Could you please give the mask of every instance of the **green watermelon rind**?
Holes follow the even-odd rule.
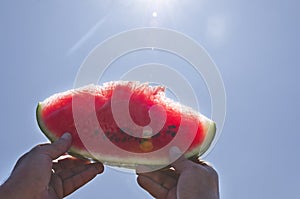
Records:
[[[37,122],[39,127],[42,131],[45,136],[49,139],[51,143],[55,142],[58,138],[59,139],[58,137],[54,136],[54,134],[49,131],[43,121],[41,115],[42,108],[42,104],[43,103],[39,102],[37,107],[36,110],[36,114]],[[76,149],[77,148],[72,146],[69,150],[68,153],[72,154],[72,155],[83,159],[87,159],[92,158],[90,154],[83,154],[83,152],[79,152],[82,150]]]
[[[204,132],[206,132],[206,135],[204,140],[202,144],[190,151],[185,153],[185,157],[188,158],[195,157],[195,156],[199,157],[209,150],[210,147],[216,135],[216,123],[202,115],[200,116],[202,117],[201,119],[204,124],[203,126],[205,127]]]
[[[170,163],[169,157],[165,157],[154,159],[144,158],[140,157],[138,158],[134,158],[124,157],[126,158],[112,156],[103,154],[92,154],[85,150],[79,149],[73,146],[69,149],[68,153],[73,156],[83,159],[91,159],[95,161],[99,161],[107,165],[122,167],[129,168],[134,168],[138,165],[153,165],[151,166],[167,165]],[[199,113],[200,120],[204,125],[206,134],[205,139],[202,144],[190,151],[185,152],[185,157],[188,158],[200,157],[203,154],[208,150],[215,136],[216,131],[216,127],[215,123],[211,120],[200,114]],[[45,136],[52,142],[56,141],[58,138],[52,132],[48,130],[42,119],[42,115],[41,115],[43,107],[43,102],[39,102],[36,111],[36,115],[39,128],[40,128]]]

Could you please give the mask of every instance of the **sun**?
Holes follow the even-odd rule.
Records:
[[[152,14],[153,17],[157,17],[157,12],[155,10]]]
[[[175,11],[174,7],[177,7],[179,0],[141,0],[137,1],[139,5],[136,5],[140,8],[142,8],[142,7],[147,9],[149,14],[154,18],[159,17],[157,16],[162,16],[167,13],[174,13]]]

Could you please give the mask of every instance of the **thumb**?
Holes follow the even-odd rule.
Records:
[[[192,167],[194,163],[185,158],[183,154],[179,148],[175,146],[176,147],[171,147],[170,152],[169,150],[169,155],[172,162],[171,165],[179,174],[185,170],[190,168]]]
[[[71,145],[72,141],[72,137],[70,133],[65,133],[57,140],[51,144],[42,146],[44,149],[43,151],[53,159],[55,159],[59,157],[65,153],[67,152]]]

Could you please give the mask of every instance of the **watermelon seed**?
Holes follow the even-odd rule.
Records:
[[[103,136],[103,138],[105,141],[108,137],[109,140],[109,136],[110,132],[105,132]]]
[[[112,136],[110,132],[105,132],[106,137],[111,141],[114,141],[116,136],[113,132],[112,134]]]
[[[159,132],[153,136],[152,137],[152,138],[159,137],[160,136],[160,132]]]
[[[143,138],[139,140],[141,144],[142,143],[148,141],[150,139],[144,138]]]
[[[114,132],[110,138],[111,142],[112,141],[115,139],[116,135],[115,136]]]
[[[170,125],[168,126],[169,130],[171,128],[176,128],[176,126],[174,125]]]
[[[169,134],[173,137],[177,136],[176,135],[176,131],[173,130],[177,128],[176,127],[175,125],[171,125],[169,126],[168,127],[168,131],[167,129],[166,134]]]

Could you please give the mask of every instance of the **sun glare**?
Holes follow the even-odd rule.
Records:
[[[151,14],[152,17],[158,17],[158,13],[160,17],[166,13],[170,13],[173,9],[173,8],[176,4],[177,6],[178,0],[142,0],[144,1],[139,1],[140,5],[138,5],[144,7],[149,11],[148,14]]]

